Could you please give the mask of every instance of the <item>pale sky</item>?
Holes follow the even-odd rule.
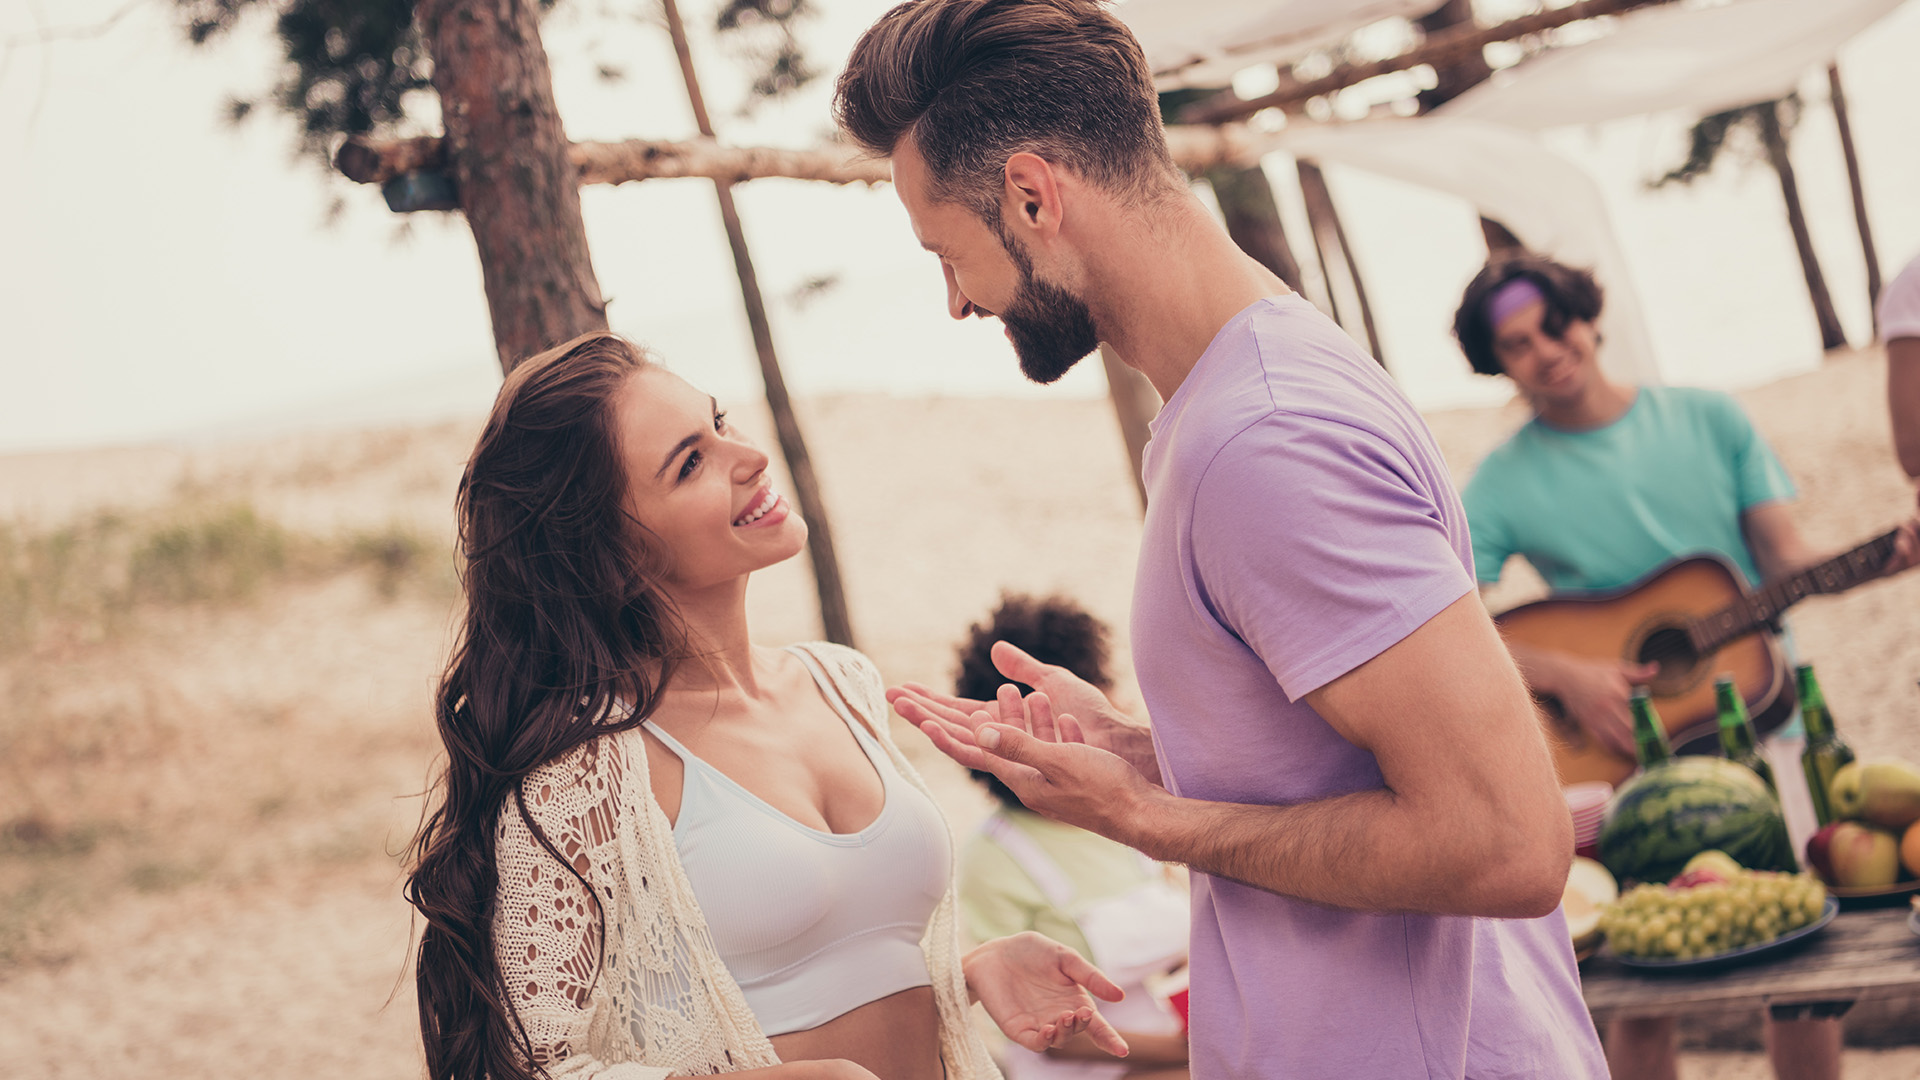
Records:
[[[291,123],[266,109],[235,130],[219,119],[228,94],[256,94],[271,82],[276,56],[265,18],[211,49],[188,49],[164,0],[146,0],[101,36],[37,45],[31,0],[0,1],[0,218],[0,452],[250,432],[296,424],[417,420],[480,412],[498,379],[472,239],[457,216],[389,214],[378,194],[292,159]],[[789,381],[796,392],[1102,395],[1105,387],[1093,362],[1050,389],[1024,384],[996,324],[947,320],[936,263],[916,246],[891,190],[761,180],[738,191]],[[1645,193],[1639,182],[1677,162],[1688,117],[1664,116],[1548,133],[1548,144],[1593,172],[1607,197],[1668,380],[1734,387],[1810,368],[1818,361],[1818,341],[1770,170],[1729,168],[1690,189]],[[710,185],[700,180],[583,188],[590,247],[614,328],[655,346],[679,372],[723,398],[758,395],[758,378]],[[1459,291],[1482,257],[1472,211],[1462,203],[1353,170],[1328,170],[1369,284],[1391,369],[1423,408],[1501,400],[1503,386],[1467,374],[1445,330]],[[664,31],[587,13],[598,6],[569,0],[544,28],[563,117],[573,139],[686,138],[693,128]],[[1920,4],[1907,4],[1841,54],[1886,275],[1920,248],[1920,114],[1910,63],[1920,52]],[[1793,150],[1826,272],[1853,341],[1867,339],[1864,276],[1822,78],[1808,78],[1808,110]],[[734,115],[744,81],[711,42],[695,41],[723,141],[808,145],[826,130],[829,81],[747,121]],[[816,0],[824,15],[806,32],[813,60],[834,68],[860,30],[892,0]],[[119,11],[126,0],[58,0],[37,5],[49,27],[88,27]],[[1269,159],[1299,257],[1313,262],[1289,161]],[[828,275],[839,283],[803,306],[790,298],[802,282]],[[609,87],[592,73],[605,60],[630,76]],[[347,211],[328,224],[324,208],[344,196]],[[703,26],[707,4],[693,3],[688,18]]]

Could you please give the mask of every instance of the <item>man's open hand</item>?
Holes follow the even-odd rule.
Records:
[[[1147,779],[1125,759],[1087,743],[1074,717],[1054,714],[1046,694],[1037,691],[1022,702],[1030,719],[1027,723],[1004,723],[994,711],[983,708],[964,720],[929,719],[919,726],[937,748],[964,767],[992,773],[1011,789],[1027,807],[1045,816],[1128,844],[1146,801],[1165,790]]]
[[[1078,720],[1079,741],[1120,756],[1151,782],[1160,782],[1159,769],[1145,725],[1127,716],[1102,691],[1061,666],[1042,663],[1014,645],[1001,641],[992,646],[992,659],[999,672],[1011,681],[1033,687],[1037,694],[1045,694],[1056,713]],[[1045,721],[1030,715],[1028,700],[1021,697],[1016,686],[1003,685],[997,699],[991,702],[955,697],[914,682],[886,690],[887,699],[903,718],[922,728],[930,721],[971,731],[980,723],[993,722],[1023,728],[1051,741],[1054,737],[1050,713]]]

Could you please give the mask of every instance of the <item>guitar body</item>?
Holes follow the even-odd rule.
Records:
[[[1648,688],[1675,752],[1717,753],[1717,724],[1714,676],[1731,673],[1758,731],[1766,733],[1784,724],[1796,705],[1783,653],[1770,633],[1742,636],[1705,655],[1696,655],[1687,627],[1741,602],[1746,594],[1732,565],[1714,556],[1700,556],[1674,562],[1635,584],[1615,592],[1541,601],[1512,609],[1495,619],[1506,640],[1591,658],[1659,663],[1660,670]],[[1638,763],[1589,738],[1562,715],[1556,702],[1546,698],[1547,732],[1562,784],[1599,780],[1618,785],[1634,772]]]

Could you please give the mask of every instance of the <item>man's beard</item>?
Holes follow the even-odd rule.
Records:
[[[1002,226],[999,230],[1001,242],[1021,274],[1020,288],[1004,310],[996,313],[1008,331],[1023,374],[1036,383],[1049,384],[1058,380],[1083,358],[1098,349],[1100,339],[1089,308],[1082,300],[1062,287],[1035,277],[1029,256]]]

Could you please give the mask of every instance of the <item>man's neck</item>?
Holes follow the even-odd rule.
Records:
[[[1258,300],[1290,291],[1275,275],[1239,249],[1196,198],[1185,192],[1171,198],[1150,218],[1133,213],[1107,221],[1097,259],[1089,260],[1086,298],[1103,338],[1126,363],[1145,374],[1163,399],[1170,399],[1222,327],[1241,311]]]
[[[1563,401],[1538,400],[1533,403],[1539,420],[1554,428],[1567,431],[1593,430],[1613,424],[1629,411],[1637,398],[1637,387],[1613,382],[1604,376],[1596,376],[1579,396]]]

